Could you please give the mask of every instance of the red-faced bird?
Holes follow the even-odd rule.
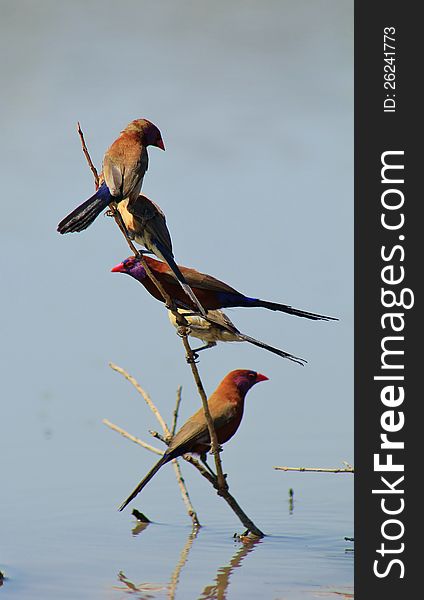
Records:
[[[127,230],[129,237],[167,263],[184,291],[202,314],[206,314],[204,310],[182,274],[175,261],[173,253],[171,237],[166,223],[166,219],[164,213],[158,205],[144,195],[140,195],[134,199],[126,199],[118,204],[118,209]]]
[[[198,315],[193,314],[193,312],[185,309],[177,309],[187,320],[189,327],[189,335],[203,341],[205,345],[192,350],[196,354],[202,350],[214,347],[219,342],[241,342],[246,341],[256,346],[267,350],[284,358],[286,358],[303,366],[308,361],[271,346],[265,343],[240,332],[225,313],[220,310],[209,310],[207,314],[207,320]],[[168,315],[171,322],[178,329],[176,318],[172,311],[168,309]]]
[[[291,306],[263,300],[246,296],[227,284],[211,276],[190,268],[178,265],[187,283],[191,288],[205,310],[214,310],[219,308],[240,307],[260,307],[314,320],[338,320],[334,318],[298,309]],[[155,276],[169,295],[180,308],[196,309],[193,303],[188,300],[171,270],[167,264],[146,256],[145,260]],[[117,272],[129,274],[143,285],[152,296],[163,302],[163,297],[148,276],[140,261],[134,257],[130,257],[113,268],[111,272]]]
[[[227,374],[216,389],[208,399],[208,404],[217,437],[218,443],[221,445],[228,441],[236,432],[242,420],[244,405],[244,401],[246,394],[252,386],[259,382],[269,380],[266,376],[251,370],[239,369]],[[123,510],[139,493],[163,465],[186,453],[193,453],[204,455],[210,450],[210,438],[204,412],[203,407],[190,417],[173,438],[164,454],[161,458],[147,474],[121,506],[118,510]]]
[[[103,210],[111,203],[118,203],[126,198],[133,199],[137,198],[140,192],[144,175],[148,167],[148,157],[147,148],[150,144],[163,150],[165,149],[159,129],[152,123],[145,119],[138,119],[130,122],[105,153],[103,160],[103,176],[104,180],[95,194],[74,210],[59,223],[58,230],[61,234],[81,231],[88,227]]]

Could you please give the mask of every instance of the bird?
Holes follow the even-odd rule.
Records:
[[[161,208],[154,202],[144,195],[140,194],[136,199],[126,199],[119,203],[117,208],[130,238],[167,263],[184,291],[196,306],[199,311],[205,316],[205,311],[191,289],[177,265],[174,258],[171,237],[166,222],[166,218]]]
[[[148,167],[148,159],[147,146],[152,145],[165,151],[165,148],[160,131],[155,125],[146,119],[137,119],[130,122],[108,149],[103,158],[102,182],[95,194],[75,209],[60,222],[57,228],[60,234],[79,232],[87,228],[110,203],[118,203],[127,198],[134,199],[139,195],[145,173]]]
[[[222,308],[241,307],[260,307],[274,311],[278,311],[313,320],[337,320],[336,318],[301,310],[288,305],[262,300],[258,298],[246,296],[227,284],[211,276],[190,268],[178,265],[187,283],[191,288],[203,307],[208,311]],[[176,278],[167,264],[147,256],[145,256],[146,263],[154,275],[178,307],[195,310],[195,305],[183,294]],[[153,297],[163,302],[163,297],[149,277],[140,261],[136,257],[131,256],[110,270],[113,272],[126,273],[141,283]]]
[[[303,366],[307,361],[284,351],[273,347],[261,341],[240,332],[226,314],[221,310],[209,310],[207,314],[207,320],[189,310],[183,309],[177,309],[178,313],[182,314],[188,323],[189,331],[189,335],[205,342],[205,345],[198,348],[193,349],[194,353],[216,346],[217,342],[241,342],[245,341],[292,361]],[[168,315],[171,322],[175,328],[179,327],[174,313],[168,309]]]
[[[221,445],[228,441],[238,430],[243,416],[244,402],[245,397],[250,388],[259,382],[269,380],[266,376],[252,370],[242,369],[237,369],[228,373],[208,399],[208,405],[217,437],[217,441]],[[210,437],[203,407],[187,420],[172,439],[167,449],[161,458],[145,476],[119,508],[121,512],[138,494],[147,484],[159,470],[162,466],[174,459],[186,453],[193,453],[205,456],[210,449]]]

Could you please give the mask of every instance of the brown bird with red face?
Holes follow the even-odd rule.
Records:
[[[232,371],[226,375],[217,388],[208,399],[208,404],[218,441],[220,445],[228,441],[236,432],[241,422],[243,416],[244,400],[247,393],[252,386],[259,382],[269,380],[266,376],[251,370],[239,369]],[[173,438],[166,451],[162,457],[148,473],[119,508],[120,512],[133,500],[163,465],[186,453],[195,453],[203,455],[210,449],[210,439],[203,407],[189,418]]]
[[[110,203],[118,203],[127,198],[131,201],[137,198],[141,189],[145,173],[148,167],[148,156],[147,147],[153,145],[165,151],[164,144],[159,129],[152,123],[146,119],[136,119],[127,125],[120,135],[112,144],[106,152],[103,159],[103,181],[95,194],[75,209],[58,224],[58,231],[62,234],[81,231],[87,228]]]

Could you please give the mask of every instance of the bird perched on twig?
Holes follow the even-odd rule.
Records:
[[[188,323],[189,329],[189,335],[205,342],[205,345],[192,350],[195,354],[202,350],[214,347],[219,342],[241,342],[245,341],[304,366],[307,361],[303,359],[281,350],[273,347],[261,341],[244,334],[240,332],[225,313],[220,310],[209,310],[207,314],[207,320],[189,310],[183,309],[177,309],[180,314],[182,314]],[[174,314],[171,310],[168,310],[168,315],[171,322],[175,328],[179,327]]]
[[[190,299],[194,302],[198,310],[203,314],[206,314],[203,308],[183,276],[175,261],[173,253],[171,237],[166,222],[166,218],[160,207],[150,199],[143,195],[139,195],[136,199],[126,199],[118,204],[118,209],[130,238],[167,263],[181,286]]]
[[[251,370],[239,369],[232,371],[226,375],[217,388],[208,399],[208,405],[219,444],[224,444],[235,434],[242,420],[245,396],[251,387],[257,383],[269,379],[264,375]],[[210,437],[203,407],[190,417],[172,439],[167,449],[161,458],[147,474],[121,506],[118,510],[123,510],[138,494],[153,477],[163,465],[186,453],[196,453],[202,455],[206,455],[210,448]]]
[[[85,230],[110,203],[118,203],[127,198],[136,199],[140,192],[144,175],[148,167],[148,158],[147,147],[151,145],[165,150],[160,131],[155,125],[146,119],[138,119],[130,122],[105,153],[103,160],[103,181],[95,194],[64,218],[58,225],[58,230],[61,234]]]
[[[227,284],[211,276],[190,268],[179,265],[179,269],[201,304],[207,311],[220,308],[239,307],[260,307],[314,320],[338,320],[334,318],[298,309],[292,306],[263,300],[246,296]],[[172,271],[167,264],[146,256],[145,259],[152,272],[168,294],[174,301],[178,307],[195,310],[195,305],[188,301]],[[132,256],[128,258],[113,268],[111,272],[117,272],[129,274],[143,285],[152,296],[163,302],[163,298],[154,284],[147,275],[144,268],[138,259]]]

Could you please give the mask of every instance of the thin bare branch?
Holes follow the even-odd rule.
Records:
[[[168,427],[161,415],[159,411],[151,399],[149,395],[139,384],[135,378],[131,376],[128,372],[114,363],[110,362],[109,365],[111,369],[119,373],[133,385],[138,392],[143,398],[155,416],[164,431],[165,435],[169,436],[171,435]]]
[[[177,459],[173,459],[172,461],[176,477],[184,503],[186,507],[187,512],[192,519],[193,527],[197,528],[202,527],[198,519],[197,514],[192,504],[181,470],[179,463]]]
[[[123,429],[112,423],[108,419],[103,419],[103,423],[111,429],[119,433],[124,437],[152,452],[159,455],[163,455],[164,452],[154,447],[140,439],[130,434]]]
[[[162,435],[158,432],[153,430],[149,430],[149,432],[153,437],[158,439],[164,443],[168,445],[169,443],[169,439],[167,439]]]
[[[77,131],[79,135],[82,147],[82,149],[88,164],[92,172],[94,177],[96,190],[98,189],[99,185],[99,176],[97,170],[92,161],[85,142],[84,135],[80,126],[80,122],[77,122]]]
[[[219,454],[220,450],[212,418],[209,409],[206,394],[194,359],[193,352],[189,344],[187,336],[187,332],[181,336],[186,353],[186,358],[190,365],[198,391],[201,398],[207,424],[211,442],[211,452],[214,456],[218,482],[219,490],[224,490],[228,489],[228,485],[224,477],[223,473],[221,460]]]
[[[200,474],[210,482],[212,486],[216,487],[217,482],[216,478],[191,454],[184,454],[182,457],[185,461],[191,464],[198,470]]]
[[[350,465],[344,468],[334,468],[312,467],[299,467],[277,466],[272,467],[276,470],[285,471],[310,472],[336,473],[354,473],[354,467]]]
[[[176,402],[173,414],[173,419],[171,425],[171,433],[173,437],[175,434],[178,416],[180,404],[181,404],[182,394],[182,387],[181,385],[177,388],[176,401]]]
[[[224,489],[219,487],[217,478],[213,476],[191,455],[186,454],[182,456],[186,461],[193,465],[201,474],[204,477],[210,482],[217,491],[217,492],[227,503],[238,517],[247,530],[246,535],[248,531],[254,536],[260,538],[264,537],[265,534],[255,525],[242,509],[233,496],[229,492],[228,488]]]

